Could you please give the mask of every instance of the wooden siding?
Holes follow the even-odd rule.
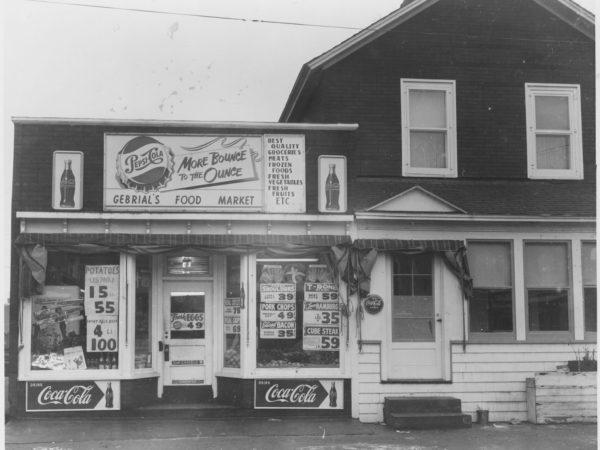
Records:
[[[358,356],[358,412],[360,420],[364,422],[383,422],[383,404],[385,396],[418,395],[445,395],[459,398],[462,402],[462,410],[476,420],[476,409],[486,409],[490,411],[490,422],[527,421],[526,378],[534,377],[537,372],[555,371],[557,366],[575,358],[575,350],[585,347],[581,345],[557,344],[468,344],[464,353],[461,344],[452,344],[452,383],[381,383],[381,349],[379,344],[365,344]],[[584,391],[579,394],[585,396],[591,393]]]
[[[532,378],[527,379],[527,393],[528,415],[529,421],[540,424],[551,423],[580,422],[597,422],[597,372],[584,372],[582,373],[541,373]]]

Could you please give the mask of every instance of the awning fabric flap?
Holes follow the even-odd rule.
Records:
[[[354,242],[354,246],[359,249],[374,249],[380,252],[385,251],[404,251],[427,252],[437,252],[456,251],[465,246],[464,242],[459,240],[408,240],[386,239],[359,239]]]

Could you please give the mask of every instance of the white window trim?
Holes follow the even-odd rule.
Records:
[[[555,84],[525,83],[525,90],[527,145],[528,177],[532,179],[583,179],[583,158],[581,124],[580,85]],[[570,135],[570,169],[537,169],[536,144],[535,109],[535,96],[552,96],[564,96],[568,98],[569,112],[569,131],[559,130],[554,131],[550,130],[548,134]]]
[[[401,109],[402,131],[402,176],[408,176],[457,178],[457,149],[456,126],[456,109],[455,80],[401,79]],[[410,162],[410,138],[409,115],[409,96],[408,94],[410,89],[421,90],[437,90],[446,92],[447,144],[446,150],[447,162],[447,168],[419,168],[411,167]]]

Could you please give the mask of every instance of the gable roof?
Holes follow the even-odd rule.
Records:
[[[390,30],[407,21],[431,6],[439,2],[439,0],[405,0],[401,7],[383,18],[364,29],[326,52],[306,63],[302,67],[282,112],[279,121],[286,122],[290,120],[291,114],[307,95],[317,83],[319,73],[373,41]],[[589,38],[595,41],[595,19],[593,14],[571,0],[531,0],[559,18]]]

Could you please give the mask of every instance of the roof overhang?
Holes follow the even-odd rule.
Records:
[[[592,225],[596,224],[596,218],[592,217],[529,216],[484,215],[453,214],[437,213],[433,214],[409,213],[362,212],[356,212],[355,216],[357,220],[372,221],[404,221],[417,222],[421,221],[434,222],[459,222],[482,223],[555,223],[578,224],[588,224]]]

